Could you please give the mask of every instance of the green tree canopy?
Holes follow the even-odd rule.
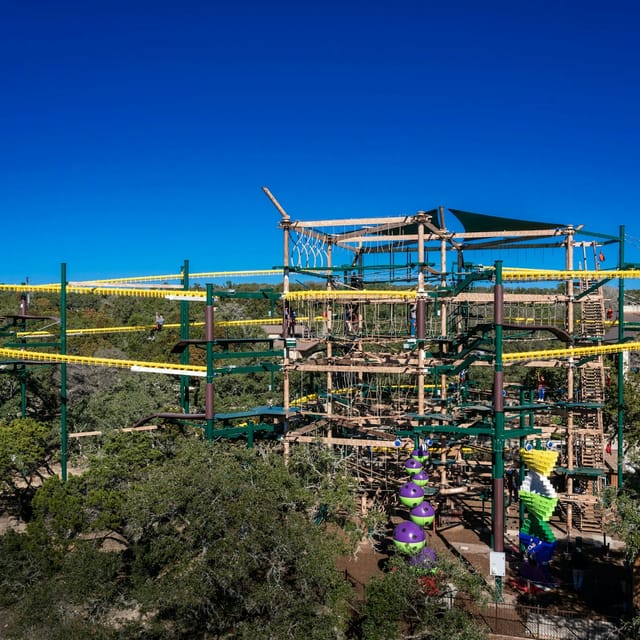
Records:
[[[196,437],[143,434],[125,434],[111,441],[102,453],[91,458],[86,472],[63,483],[56,477],[47,480],[34,501],[34,516],[26,534],[0,538],[1,551],[11,550],[0,569],[21,585],[22,599],[9,598],[4,602],[15,637],[45,637],[47,628],[65,629],[73,637],[120,637],[111,620],[124,607],[133,619],[126,625],[127,638],[282,637],[328,638],[344,637],[350,618],[348,606],[353,590],[336,568],[336,556],[353,548],[336,521],[346,508],[353,509],[353,495],[347,485],[333,486],[317,481],[330,462],[310,458],[287,467],[280,453],[223,443],[207,443]],[[108,539],[118,536],[121,550],[109,551]],[[327,506],[325,520],[316,519],[320,504]]]

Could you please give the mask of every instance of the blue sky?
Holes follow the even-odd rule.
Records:
[[[65,261],[70,280],[174,273],[187,258],[193,271],[268,268],[283,263],[279,215],[260,188],[267,185],[294,219],[406,214],[440,205],[489,214],[585,225],[595,231],[615,235],[623,223],[629,236],[627,259],[640,262],[640,224],[637,215],[640,132],[640,13],[635,2],[450,0],[326,1],[321,3],[108,0],[0,2],[0,202],[5,230],[0,271],[0,282],[55,282]]]

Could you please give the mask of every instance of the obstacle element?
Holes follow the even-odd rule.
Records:
[[[418,569],[426,571],[430,571],[434,569],[437,559],[437,554],[433,548],[425,546],[421,551],[409,558],[410,565]]]
[[[422,446],[417,448],[412,451],[411,457],[423,465],[427,464],[429,460],[429,451],[427,447]]]
[[[553,449],[553,445],[549,445],[547,449],[529,449],[523,448],[521,451],[521,457],[527,467],[532,471],[537,472],[541,477],[549,476],[553,469],[557,460],[558,455],[558,451]],[[548,486],[550,490],[553,490],[550,484]],[[529,477],[532,477],[530,473]]]
[[[556,545],[556,539],[548,523],[558,502],[558,497],[548,477],[555,465],[559,452],[553,448],[553,443],[549,442],[547,449],[532,449],[530,444],[520,452],[521,457],[529,469],[520,488],[519,495],[526,509],[528,517],[524,520],[519,536],[521,546],[528,559],[540,565],[545,565],[550,561]]]
[[[432,524],[435,518],[435,510],[431,504],[425,501],[423,501],[415,507],[410,510],[410,519],[415,523],[423,527],[425,527]]]
[[[422,469],[411,477],[411,481],[418,485],[418,486],[423,487],[427,485],[429,480],[428,474]]]
[[[406,483],[400,488],[399,495],[400,502],[411,509],[421,503],[424,499],[424,490],[416,484],[410,481]]]
[[[422,471],[423,467],[422,463],[412,457],[406,460],[404,464],[405,470],[408,473],[412,476],[417,474]]]
[[[405,461],[404,468],[411,479],[400,487],[399,494],[399,499],[402,504],[410,509],[409,518],[395,527],[393,538],[394,544],[399,551],[408,555],[415,556],[425,548],[426,540],[425,527],[433,523],[435,516],[435,510],[424,498],[425,493],[423,487],[428,483],[428,476],[424,469],[423,463],[417,459],[428,460],[428,451],[424,448],[419,448],[414,450],[410,458]]]
[[[394,546],[401,552],[410,555],[418,554],[426,545],[426,534],[421,526],[411,521],[404,521],[395,527],[393,537]]]

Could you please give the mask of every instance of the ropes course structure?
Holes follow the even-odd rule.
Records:
[[[287,342],[283,365],[284,407],[294,406],[310,417],[300,428],[326,440],[349,436],[355,441],[378,437],[423,439],[443,438],[480,452],[490,443],[494,551],[501,552],[504,535],[504,464],[509,451],[519,452],[525,443],[544,443],[553,436],[560,449],[553,480],[558,484],[559,516],[569,536],[573,530],[602,533],[602,519],[598,504],[605,483],[622,485],[624,417],[615,424],[606,423],[603,412],[610,374],[623,376],[629,354],[640,349],[634,330],[640,330],[625,320],[624,296],[608,291],[613,286],[624,292],[624,283],[640,278],[640,266],[620,261],[616,269],[603,269],[604,251],[613,248],[623,257],[625,236],[594,233],[579,225],[520,220],[440,207],[410,215],[295,221],[265,188],[281,216],[284,256],[283,298],[292,310],[323,320],[311,326],[315,347],[311,352],[300,335]],[[449,473],[446,458],[435,473],[439,493],[455,500],[457,471]],[[308,248],[320,240],[327,253],[321,269],[314,269],[311,249],[303,250],[306,236]],[[301,289],[292,285],[290,278],[299,272],[309,276],[315,284]],[[450,214],[462,225],[463,231],[452,231],[447,225]],[[607,442],[615,445],[612,455],[605,452]],[[529,261],[520,267],[512,255]],[[523,466],[517,453],[511,463]],[[286,436],[295,441],[295,430]]]
[[[389,450],[389,462],[403,450],[439,439],[440,462],[433,462],[435,495],[455,501],[463,483],[471,496],[479,482],[461,456],[449,457],[449,451],[490,452],[494,552],[504,551],[504,463],[509,451],[554,437],[560,445],[555,477],[559,485],[558,504],[566,531],[602,531],[598,502],[605,482],[622,484],[623,428],[605,423],[603,412],[609,371],[624,376],[623,358],[640,347],[625,319],[624,295],[615,296],[606,290],[613,282],[623,294],[625,281],[640,279],[640,267],[623,262],[615,269],[601,269],[603,247],[621,247],[626,237],[591,234],[580,226],[502,218],[440,207],[407,215],[295,221],[265,187],[265,192],[280,214],[284,263],[279,269],[190,273],[186,264],[180,273],[146,276],[40,285],[0,285],[0,290],[60,297],[59,327],[27,327],[27,315],[14,316],[3,334],[10,342],[0,349],[0,366],[40,363],[118,368],[178,376],[185,396],[192,377],[204,378],[209,403],[204,414],[207,439],[226,433],[212,409],[215,376],[263,371],[276,376],[282,401],[259,415],[274,414],[284,451],[300,442],[318,442],[341,448],[359,476],[374,475],[374,449]],[[68,328],[64,316],[67,294],[136,297],[176,302],[180,305],[180,323],[164,323],[161,328],[179,334],[179,363],[92,357],[66,353],[66,338],[149,331],[154,325]],[[214,304],[241,297],[268,300],[272,307],[268,318],[214,319]],[[277,290],[215,291],[210,281],[204,289],[188,285],[194,279],[281,276]],[[245,338],[214,339],[214,329],[244,327],[256,332],[245,340],[269,343],[264,351],[225,352],[231,342],[241,349]],[[512,252],[546,265],[540,256],[549,255],[557,268],[505,267],[501,260]],[[363,504],[376,500],[377,483],[362,482]],[[190,363],[189,348],[206,347],[206,365]],[[223,357],[250,358],[250,364],[217,366]],[[191,303],[204,306],[204,321],[194,321],[190,316]],[[461,232],[448,229],[448,218],[453,215],[464,228]],[[605,442],[615,442],[618,456],[606,458]],[[55,339],[52,348],[26,341]],[[204,330],[204,338],[193,339],[190,329]],[[586,247],[593,249],[593,268],[589,268]],[[584,268],[574,269],[577,254]],[[360,450],[370,446],[368,459]],[[534,283],[557,283],[534,288]]]

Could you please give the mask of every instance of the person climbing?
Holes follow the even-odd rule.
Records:
[[[345,324],[346,332],[350,334],[354,332],[354,316],[355,312],[352,304],[348,304],[345,308]]]
[[[357,305],[353,307],[352,320],[352,328],[355,333],[359,332],[360,328],[360,318],[358,310],[358,306]]]
[[[606,316],[607,320],[612,320],[614,315],[613,308],[610,306],[609,306],[606,311]]]
[[[162,330],[165,320],[163,314],[156,312],[155,317],[155,326],[152,328],[148,338],[148,340],[155,340],[156,333]]]

